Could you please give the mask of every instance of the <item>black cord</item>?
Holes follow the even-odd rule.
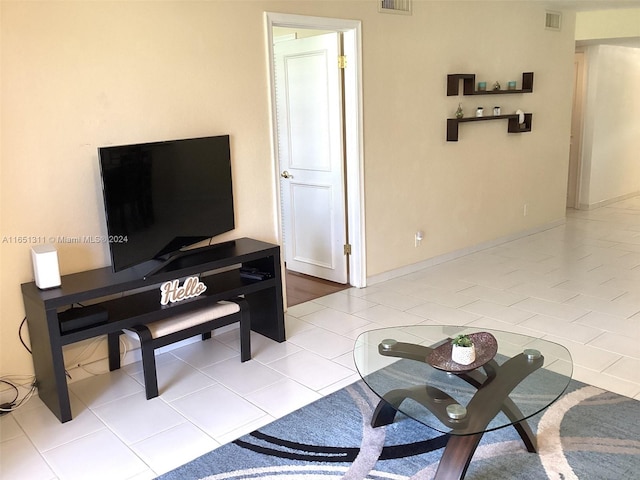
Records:
[[[37,384],[35,380],[31,383],[29,391],[25,394],[23,398],[18,401],[19,393],[17,386],[10,382],[0,378],[0,382],[4,383],[11,386],[16,391],[16,395],[11,402],[7,402],[0,404],[0,417],[14,411],[20,407],[29,400],[35,393],[37,389]]]
[[[8,381],[0,379],[0,383],[1,382],[12,387],[15,391],[15,395],[14,399],[9,402],[5,402],[14,405],[19,396],[19,391],[17,387],[12,383]]]
[[[22,337],[22,329],[27,319],[25,316],[20,325],[18,333],[20,341],[26,350],[31,354],[32,354],[32,350],[27,346]]]
[[[26,350],[31,354],[32,354],[32,350],[27,346],[22,337],[22,329],[27,319],[25,316],[19,327],[18,335],[20,341]],[[69,379],[73,379],[72,378],[68,371],[65,368],[65,374]],[[82,308],[83,304],[78,303]]]

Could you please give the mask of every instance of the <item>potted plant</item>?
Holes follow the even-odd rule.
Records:
[[[475,347],[471,338],[465,334],[459,334],[452,341],[452,360],[458,364],[469,365],[475,361],[476,357]]]

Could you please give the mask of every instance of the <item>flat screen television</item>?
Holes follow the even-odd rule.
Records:
[[[112,268],[116,272],[153,260],[168,261],[170,257],[185,247],[235,229],[229,135],[196,138],[127,145],[102,147],[98,149]]]

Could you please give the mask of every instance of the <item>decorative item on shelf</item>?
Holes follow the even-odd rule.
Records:
[[[499,106],[494,106],[493,110],[493,114],[494,116],[498,116],[501,115],[501,107]]]
[[[477,107],[476,113],[476,117],[483,117],[483,107]]]
[[[197,276],[192,276],[185,279],[182,286],[179,285],[179,280],[177,279],[165,282],[160,286],[161,296],[160,302],[162,306],[199,296],[206,291],[207,287]]]
[[[525,115],[523,111],[519,109],[515,112],[518,116],[518,122],[519,124],[523,124],[525,121]]]
[[[459,119],[464,117],[464,113],[461,106],[461,103],[459,103],[458,107],[455,113],[455,117]]]
[[[497,80],[493,85],[493,89],[494,91],[498,91],[501,90],[501,86],[499,82]]]
[[[465,365],[471,364],[475,361],[476,357],[475,345],[469,336],[464,334],[459,334],[452,341],[452,347],[451,356],[453,361],[460,364]]]
[[[486,91],[486,82],[478,82],[478,91],[482,91],[482,92]]]
[[[516,81],[509,81],[508,84],[508,90],[515,90],[516,88]]]

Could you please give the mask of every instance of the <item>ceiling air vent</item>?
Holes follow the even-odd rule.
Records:
[[[384,13],[389,13],[410,15],[412,12],[412,0],[378,0],[378,8],[379,12]]]
[[[545,24],[545,28],[549,30],[560,31],[561,27],[561,13],[552,11],[546,11]]]

